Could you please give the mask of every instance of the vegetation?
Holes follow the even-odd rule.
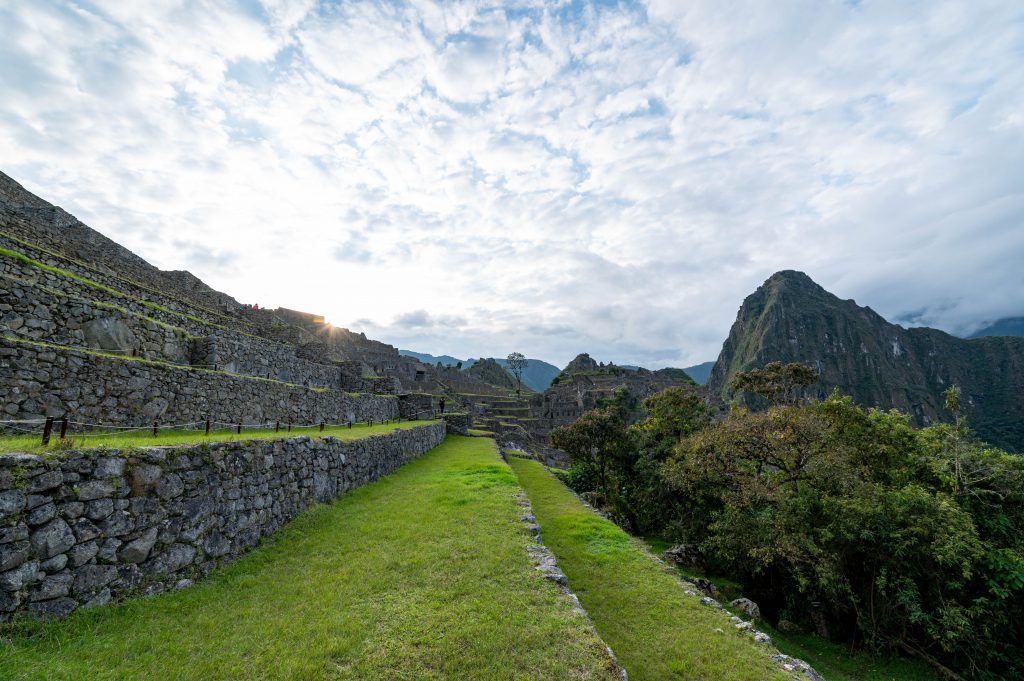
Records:
[[[958,392],[948,391],[946,409],[956,415],[954,422],[915,430],[906,414],[861,409],[837,393],[821,402],[795,400],[800,386],[813,378],[811,371],[780,365],[740,375],[735,385],[769,399],[773,405],[760,413],[736,408],[726,418],[711,424],[695,395],[668,391],[646,401],[647,417],[630,426],[607,409],[592,413],[554,436],[574,457],[566,480],[607,507],[616,520],[636,531],[698,546],[707,569],[738,582],[772,620],[784,618],[859,650],[889,654],[896,650],[919,658],[948,676],[1007,680],[1024,674],[1024,459],[977,442],[960,412]]]
[[[545,540],[600,634],[615,653],[632,680],[667,679],[749,680],[786,679],[781,670],[773,664],[764,648],[757,647],[749,635],[738,633],[716,609],[701,605],[697,598],[686,595],[675,575],[662,569],[637,542],[614,524],[595,515],[538,462],[512,457],[509,462],[529,496]]]
[[[514,352],[508,355],[506,359],[506,367],[516,379],[516,394],[519,395],[521,391],[523,373],[528,365],[528,361],[522,353]]]
[[[9,679],[353,679],[488,679],[492,678],[613,679],[602,646],[557,587],[532,568],[513,495],[518,488],[511,470],[498,458],[490,439],[450,437],[438,448],[389,477],[355,491],[335,503],[313,507],[254,552],[186,590],[78,612],[64,622],[24,623],[6,629],[0,642],[0,678]]]
[[[412,421],[410,422],[377,424],[357,423],[350,428],[347,424],[325,427],[322,432],[319,426],[295,426],[289,431],[287,424],[282,424],[279,430],[275,427],[245,426],[239,434],[235,428],[224,429],[223,425],[207,434],[199,423],[200,430],[162,429],[154,436],[149,427],[120,431],[71,434],[64,440],[59,440],[56,430],[48,445],[42,445],[41,434],[0,436],[0,453],[17,451],[29,453],[42,454],[72,449],[101,448],[121,448],[155,446],[184,445],[284,438],[305,435],[312,437],[331,437],[343,440],[359,439],[423,425],[431,421]]]

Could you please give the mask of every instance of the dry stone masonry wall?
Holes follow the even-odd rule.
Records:
[[[180,314],[151,307],[135,299],[119,296],[5,256],[0,258],[0,326],[5,334],[54,344],[90,348],[165,362],[213,367],[232,373],[266,377],[307,386],[347,390],[359,390],[367,387],[359,374],[340,366],[315,362],[297,355],[295,346],[282,344],[211,324]]]
[[[170,587],[181,586],[245,552],[313,503],[328,501],[387,474],[438,445],[445,436],[444,423],[433,423],[360,440],[314,439],[308,437],[146,449],[67,452],[47,458],[23,454],[0,455],[0,622],[22,613],[38,617],[64,617],[79,608],[102,604],[118,597],[159,592]]]
[[[32,419],[67,416],[81,422],[143,427],[157,420],[167,425],[211,420],[231,423],[258,424],[276,421],[303,424],[378,421],[399,418],[397,399],[392,396],[353,395],[336,390],[318,390],[272,380],[264,380],[205,370],[107,356],[65,348],[56,349],[0,337],[0,409],[4,419]]]

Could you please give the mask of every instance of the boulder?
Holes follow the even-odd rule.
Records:
[[[701,567],[704,563],[703,556],[695,544],[678,544],[662,553],[667,562],[686,567]]]
[[[751,600],[746,598],[739,598],[730,602],[730,607],[742,612],[754,621],[759,621],[761,617],[759,606]]]

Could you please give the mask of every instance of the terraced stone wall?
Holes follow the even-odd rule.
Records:
[[[65,617],[78,608],[103,604],[115,598],[156,593],[175,586],[181,586],[244,553],[310,505],[332,499],[383,476],[438,445],[445,436],[445,423],[434,423],[359,440],[314,439],[304,436],[286,439],[128,450],[69,451],[46,458],[24,454],[0,454],[0,622],[22,613],[38,617]]]
[[[6,258],[0,258],[0,326],[6,334],[44,342],[75,347],[83,347],[178,364],[193,364],[245,375],[267,377],[304,386],[356,391],[370,390],[374,387],[351,370],[331,364],[324,364],[298,357],[295,346],[282,344],[149,307],[138,301],[115,296],[72,279]]]
[[[127,426],[144,426],[157,419],[166,425],[210,420],[233,423],[258,424],[277,421],[305,424],[394,419],[400,415],[395,396],[354,395],[337,390],[319,390],[273,380],[265,380],[200,369],[107,356],[65,348],[53,348],[0,337],[0,419],[35,419],[48,416],[67,417],[83,422]]]

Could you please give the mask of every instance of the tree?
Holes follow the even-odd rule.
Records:
[[[603,407],[585,413],[571,425],[554,429],[551,435],[552,444],[569,454],[573,466],[579,466],[594,477],[605,501],[610,503],[615,495],[615,473],[627,458],[631,449],[631,444],[621,412],[614,407]]]
[[[528,360],[522,353],[516,352],[512,352],[506,357],[507,366],[517,381],[517,397],[521,392],[522,374],[528,364]]]

